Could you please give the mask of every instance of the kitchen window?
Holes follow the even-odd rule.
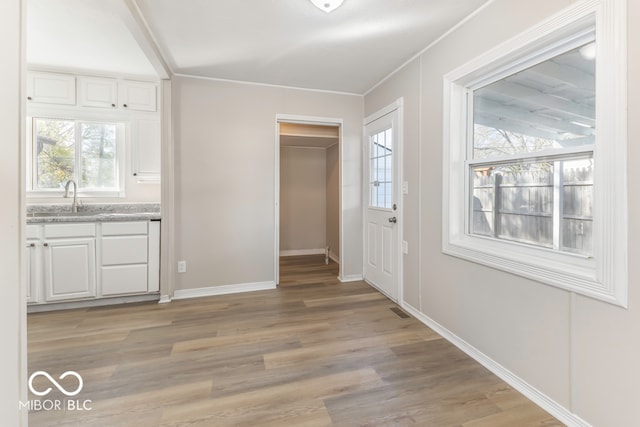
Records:
[[[574,292],[623,306],[627,304],[626,105],[626,49],[620,48],[626,44],[624,0],[600,0],[576,5],[447,74],[444,79],[445,89],[443,252]]]
[[[60,196],[68,180],[74,180],[77,184],[79,194],[91,196],[119,196],[123,190],[122,185],[121,170],[124,133],[124,123],[33,117],[32,121],[31,138],[31,152],[30,195],[43,196]]]

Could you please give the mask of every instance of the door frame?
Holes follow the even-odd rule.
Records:
[[[278,286],[280,279],[279,256],[280,248],[280,142],[280,123],[305,124],[338,127],[339,131],[338,143],[339,181],[338,187],[339,211],[339,248],[338,261],[339,269],[338,280],[343,276],[344,232],[343,228],[344,222],[342,181],[343,173],[343,152],[344,148],[343,141],[343,119],[317,116],[291,115],[289,114],[276,114],[275,123],[275,154],[274,159],[275,165],[274,218],[274,283]]]
[[[369,205],[369,177],[364,175],[367,169],[365,162],[369,161],[368,156],[364,155],[368,152],[369,141],[366,129],[367,125],[391,113],[396,112],[397,116],[396,127],[398,128],[394,130],[394,143],[397,168],[398,189],[397,206],[396,214],[399,220],[397,234],[396,251],[398,275],[397,276],[397,304],[403,304],[403,246],[404,212],[403,203],[404,199],[403,148],[403,98],[401,97],[390,104],[384,107],[363,119],[362,136],[362,248],[362,272],[364,281],[373,286],[367,279],[365,275],[366,251],[366,221],[367,209]]]

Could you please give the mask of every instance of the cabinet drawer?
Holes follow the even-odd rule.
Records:
[[[147,269],[146,265],[131,265],[129,266],[122,266],[102,267],[101,270],[102,295],[111,295],[147,292]]]
[[[94,237],[96,234],[96,228],[94,223],[77,223],[73,224],[49,224],[44,226],[44,238],[56,238],[79,237]]]
[[[124,236],[120,237],[103,237],[101,250],[102,256],[102,265],[134,264],[147,263],[147,255],[148,249],[147,236]]]
[[[136,235],[147,234],[147,229],[148,223],[145,221],[140,221],[136,222],[110,222],[102,223],[102,236],[127,235]]]
[[[41,236],[41,226],[37,225],[27,225],[26,228],[26,238],[29,239],[39,239]]]

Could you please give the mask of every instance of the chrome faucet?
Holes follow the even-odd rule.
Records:
[[[73,213],[77,213],[78,208],[77,203],[77,185],[75,181],[73,180],[68,180],[65,186],[65,189],[64,198],[68,198],[69,196],[69,190],[70,184],[74,183],[73,184],[73,200],[71,208]]]

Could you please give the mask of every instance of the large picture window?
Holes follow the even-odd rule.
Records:
[[[573,44],[581,44],[532,66],[479,88],[470,90],[469,109],[473,116],[469,123],[471,153],[467,162],[471,179],[469,188],[470,204],[470,233],[529,244],[549,249],[592,255],[593,153],[596,133],[595,42],[589,38],[583,45],[580,38]]]
[[[561,288],[623,306],[627,305],[626,60],[625,0],[595,0],[577,4],[445,75],[443,194],[443,252]]]
[[[111,195],[120,191],[120,149],[124,125],[119,123],[99,122],[46,118],[32,118],[32,160],[31,191],[56,193],[61,191],[69,180],[73,180],[77,183],[79,192],[96,195],[105,194]]]

